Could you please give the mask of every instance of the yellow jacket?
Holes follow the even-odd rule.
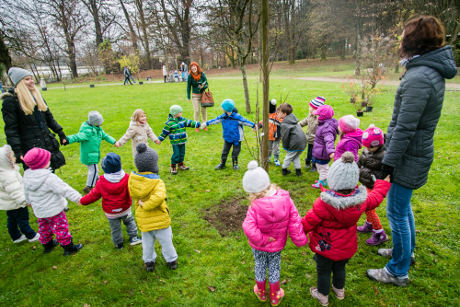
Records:
[[[128,185],[130,194],[135,204],[135,216],[138,227],[143,232],[148,232],[154,230],[163,229],[169,227],[171,223],[169,212],[166,202],[166,192],[165,185],[158,175],[151,172],[139,172],[141,173],[132,172],[129,178]],[[139,205],[139,200],[143,201],[143,206]]]

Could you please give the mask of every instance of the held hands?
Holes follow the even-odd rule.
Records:
[[[161,141],[159,140],[155,140],[154,142],[159,145],[160,143],[161,145]]]
[[[276,239],[272,237],[269,237],[268,243],[269,242],[270,243],[276,241]]]
[[[117,140],[117,142],[115,142],[114,146],[117,148],[121,147],[120,146],[120,144]]]
[[[67,137],[65,137],[60,140],[61,141],[61,145],[64,145],[65,146],[69,144]]]
[[[330,159],[334,159],[334,153],[332,153],[329,155]]]
[[[206,123],[202,123],[200,127],[202,130],[206,128],[206,126],[207,128]]]
[[[389,182],[390,182],[390,175],[387,175],[384,179],[384,181]]]

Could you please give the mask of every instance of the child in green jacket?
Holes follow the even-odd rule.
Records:
[[[169,134],[170,142],[173,148],[173,154],[171,158],[171,168],[170,170],[173,175],[177,175],[177,170],[176,165],[181,170],[188,170],[190,167],[185,166],[184,162],[185,154],[185,143],[187,142],[187,138],[186,127],[199,128],[201,124],[197,121],[189,120],[182,117],[182,107],[178,105],[172,105],[170,108],[170,113],[161,134],[158,138],[161,143]]]
[[[100,127],[104,121],[102,115],[97,111],[91,111],[88,115],[88,121],[83,122],[78,133],[67,137],[67,144],[71,144],[76,142],[80,143],[80,161],[88,167],[88,173],[86,185],[82,192],[89,193],[95,185],[98,178],[98,165],[101,156],[100,149],[101,140],[104,140],[118,148],[120,144],[112,137],[103,131],[104,130]]]

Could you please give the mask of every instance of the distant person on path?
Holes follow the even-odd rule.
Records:
[[[164,65],[162,66],[162,70],[164,81],[165,84],[167,81],[168,75],[168,71],[166,65]]]
[[[252,249],[255,265],[255,285],[253,290],[258,299],[263,302],[267,301],[266,286],[267,270],[270,289],[269,298],[271,306],[277,306],[284,296],[284,292],[280,285],[280,275],[281,253],[286,244],[288,234],[295,245],[299,247],[306,245],[308,241],[303,229],[298,211],[288,192],[271,183],[268,173],[262,168],[258,166],[257,161],[251,161],[248,165],[248,170],[245,174],[242,181],[243,189],[248,193],[251,203],[242,226],[245,234]]]
[[[208,83],[205,74],[200,67],[198,63],[192,62],[190,65],[190,69],[187,84],[187,98],[189,102],[192,98],[192,102],[194,111],[194,121],[200,121],[200,108],[201,110],[202,123],[207,121],[207,112],[206,108],[201,106],[201,100],[202,92],[208,87]],[[196,133],[200,131],[199,129],[196,129]]]
[[[124,69],[123,73],[125,78],[124,83],[125,86],[127,82],[129,82],[131,86],[133,81],[134,84],[135,82],[135,81],[133,77],[129,66],[125,66]]]
[[[385,145],[386,151],[382,163],[382,171],[381,178],[389,174],[392,179],[392,185],[388,195],[387,208],[387,215],[392,231],[393,249],[380,249],[378,254],[392,258],[383,269],[371,269],[367,271],[368,277],[383,283],[391,283],[398,286],[406,286],[409,280],[409,270],[415,247],[415,225],[413,212],[411,206],[411,198],[414,190],[423,186],[427,181],[429,172],[434,156],[433,139],[435,130],[441,114],[445,88],[445,79],[451,79],[458,73],[451,47],[445,45],[445,31],[439,20],[432,16],[421,16],[409,20],[404,27],[399,48],[399,54],[402,59],[401,64],[407,69],[396,92],[392,118],[388,128]]]
[[[188,67],[186,63],[184,62],[182,62],[180,68],[180,69],[182,73],[182,81],[185,82],[187,81],[188,75]]]
[[[5,124],[4,129],[6,137],[6,141],[11,147],[14,152],[17,162],[22,162],[25,169],[29,168],[23,162],[23,157],[27,151],[34,147],[39,147],[47,150],[51,152],[51,167],[53,171],[66,164],[64,156],[59,149],[59,143],[50,129],[59,136],[61,144],[65,144],[67,142],[65,134],[62,127],[57,123],[35,84],[32,72],[16,67],[9,68],[8,74],[14,86],[14,90],[2,94],[3,101],[2,108],[3,119]]]

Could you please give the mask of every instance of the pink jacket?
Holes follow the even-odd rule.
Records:
[[[295,206],[288,192],[284,190],[277,190],[274,195],[254,200],[249,208],[245,219],[242,226],[251,247],[260,251],[273,252],[281,251],[285,246],[288,232],[294,244],[299,247],[307,244],[308,240],[303,230],[301,219]],[[269,243],[269,237],[273,237],[275,241]]]

